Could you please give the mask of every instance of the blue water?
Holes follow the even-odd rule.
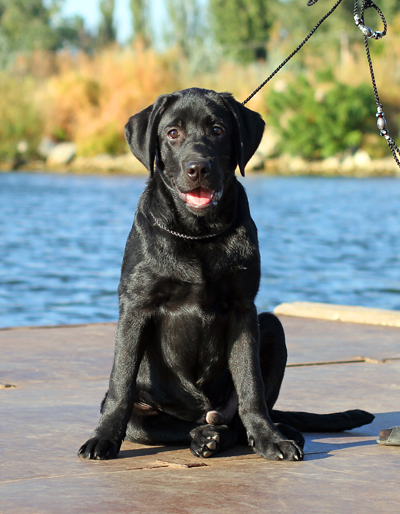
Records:
[[[138,198],[145,185],[145,178],[117,176],[76,176],[15,173],[0,175],[0,327],[17,326],[86,323],[116,320],[118,315],[117,287],[124,247],[133,219]],[[243,181],[248,193],[253,217],[258,226],[262,258],[262,280],[256,306],[261,310],[271,309],[280,302],[307,301],[368,306],[389,309],[400,309],[400,180],[392,178],[373,179],[248,177]]]

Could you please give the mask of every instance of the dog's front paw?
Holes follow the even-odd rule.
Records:
[[[82,445],[78,452],[79,457],[86,460],[90,459],[99,460],[111,459],[116,458],[119,452],[120,446],[106,439],[92,438]]]
[[[303,460],[304,455],[301,446],[294,441],[290,440],[284,440],[273,442],[263,438],[256,440],[250,436],[249,443],[253,448],[255,452],[264,458],[270,460],[278,460],[299,461]]]

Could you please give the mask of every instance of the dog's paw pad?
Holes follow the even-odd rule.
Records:
[[[218,444],[216,440],[211,438],[208,438],[201,448],[198,449],[198,454],[200,457],[207,458],[211,457],[217,450],[218,448]]]
[[[215,451],[217,447],[217,443],[216,441],[212,439],[210,442],[206,443],[206,446],[209,450],[214,451]]]
[[[208,458],[215,454],[219,450],[220,440],[220,435],[212,429],[212,427],[208,425],[198,427],[191,432],[191,435],[193,439],[191,445],[191,451],[194,455],[199,457]]]

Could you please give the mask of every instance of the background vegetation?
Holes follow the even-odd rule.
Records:
[[[80,17],[64,19],[60,16],[61,0],[45,3],[41,0],[0,0],[0,160],[12,160],[23,143],[26,156],[36,158],[39,141],[45,136],[56,141],[74,141],[81,156],[91,156],[100,153],[119,154],[127,151],[122,129],[129,116],[153,102],[159,94],[194,86],[230,91],[242,101],[294,48],[330,6],[325,0],[308,9],[303,0],[208,0],[166,0],[168,13],[162,42],[155,40],[148,0],[130,0],[133,21],[131,41],[123,45],[116,43],[117,29],[114,20],[114,0],[99,0],[101,21],[96,31],[89,31]],[[375,121],[375,107],[361,34],[353,24],[351,0],[344,0],[343,4],[281,73],[249,103],[249,107],[259,111],[274,130],[278,140],[277,151],[310,158],[322,158],[363,148],[375,158],[387,154],[386,144],[378,134]],[[389,21],[389,35],[381,41],[371,41],[371,49],[382,101],[389,119],[391,135],[396,136],[400,110],[400,0],[381,0],[379,4]],[[367,24],[378,30],[380,20],[368,14]]]

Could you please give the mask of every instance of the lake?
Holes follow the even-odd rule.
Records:
[[[18,173],[2,173],[0,177],[0,327],[85,323],[115,321],[118,316],[117,286],[125,243],[132,224],[138,198],[145,186],[145,178],[121,176],[85,176]],[[366,179],[250,176],[242,180],[248,193],[253,218],[258,226],[262,261],[262,281],[256,304],[259,310],[270,310],[281,302],[304,301],[332,303],[400,310],[400,180],[395,178]]]

